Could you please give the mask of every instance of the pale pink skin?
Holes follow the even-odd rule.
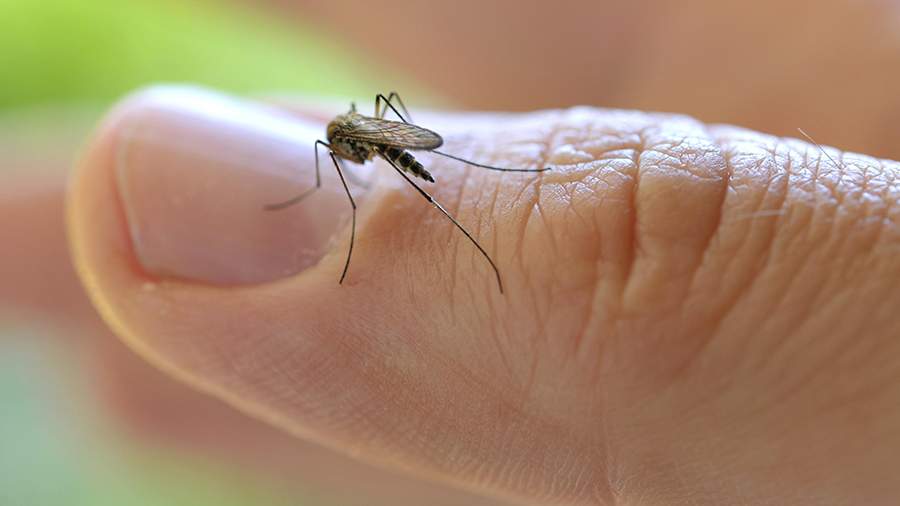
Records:
[[[446,134],[448,149],[495,165],[555,167],[544,175],[498,175],[423,154],[438,182],[429,188],[481,239],[500,267],[508,292],[501,296],[482,257],[406,184],[382,171],[362,200],[356,250],[345,285],[336,284],[347,246],[347,203],[332,175],[317,198],[277,215],[256,210],[312,183],[312,145],[318,132],[307,121],[196,89],[158,88],[133,96],[108,117],[78,167],[68,203],[70,237],[79,273],[108,324],[142,356],[193,386],[296,435],[374,463],[492,495],[528,502],[570,504],[670,504],[690,497],[701,502],[880,503],[900,493],[892,483],[898,391],[898,248],[896,163],[831,151],[839,167],[808,143],[722,126],[707,126],[687,117],[583,108],[504,117],[421,115],[420,122]],[[310,250],[326,252],[317,263]]]
[[[58,171],[39,181],[22,178],[0,188],[0,245],[0,289],[3,302],[97,338],[73,344],[90,356],[114,405],[140,436],[232,459],[241,470],[279,475],[337,498],[337,504],[496,504],[493,498],[547,504],[896,504],[898,369],[896,163],[849,155],[838,170],[812,146],[794,141],[779,144],[780,159],[769,155],[776,140],[766,135],[635,113],[628,122],[605,111],[551,112],[524,118],[479,118],[485,129],[464,136],[449,117],[415,115],[461,140],[459,153],[519,164],[554,153],[558,162],[604,160],[583,170],[570,167],[540,179],[540,215],[534,211],[532,177],[483,173],[425,156],[438,180],[436,194],[495,254],[510,290],[500,299],[486,264],[454,230],[395,177],[380,176],[374,193],[361,194],[360,240],[345,288],[335,286],[346,250],[346,202],[324,156],[325,195],[280,216],[255,212],[257,202],[269,203],[311,183],[311,141],[345,104],[312,115],[308,105],[297,107],[299,136],[279,152],[301,155],[301,162],[259,159],[249,166],[275,172],[246,184],[220,175],[221,166],[173,160],[171,150],[131,150],[159,170],[146,176],[132,205],[151,221],[140,253],[126,223],[113,160],[129,124],[151,116],[145,95],[119,108],[84,152],[68,210],[81,273],[126,341],[167,372],[302,437],[268,427],[149,368],[104,333],[71,274],[61,224],[63,183]],[[632,108],[677,110],[790,136],[799,125],[824,142],[900,159],[897,48],[895,2],[824,4],[767,1],[737,15],[728,4],[709,0],[681,6],[596,3],[594,14],[576,16],[555,7],[540,13],[500,7],[509,41],[533,19],[545,31],[515,51],[482,43],[483,30],[429,30],[434,11],[397,7],[424,31],[404,50],[429,54],[457,43],[438,60],[398,54],[386,19],[396,8],[348,18],[335,2],[319,3],[320,15],[398,66],[411,61],[417,71],[463,103],[480,107],[529,109],[556,104],[599,103]],[[658,155],[639,166],[608,150],[638,125],[647,125]],[[176,167],[212,170],[206,183],[233,186],[178,202],[156,192],[192,190]],[[529,121],[561,127],[588,121],[603,128],[557,137]],[[155,120],[171,138],[176,117],[164,113]],[[165,247],[175,225],[191,243]],[[205,153],[239,151],[240,137]],[[684,136],[684,129],[699,129],[679,146],[659,139]],[[712,156],[691,160],[689,155],[712,143]],[[215,278],[240,285],[238,289],[215,288]],[[540,332],[518,332],[540,317]],[[325,443],[350,458],[321,449],[307,440]],[[465,72],[480,64],[478,87]],[[374,462],[392,471],[374,470],[356,462]],[[690,161],[688,172],[666,163]],[[182,279],[162,282],[154,271]],[[285,279],[255,287],[255,279]]]

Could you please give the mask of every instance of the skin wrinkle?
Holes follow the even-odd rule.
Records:
[[[496,327],[490,326],[491,337],[507,371],[508,377],[515,378],[512,366],[509,363],[507,355],[504,353]],[[488,314],[497,314],[492,290],[492,293],[485,298]],[[464,176],[463,180],[466,185],[470,179],[473,167],[465,164],[464,171]],[[478,300],[475,298],[478,291],[473,283],[467,283],[470,293],[470,300]],[[475,233],[475,237],[479,237],[481,230],[482,220],[479,216]],[[476,202],[476,206],[480,205],[481,197],[483,190],[479,186],[478,197]],[[495,246],[491,257],[496,259],[496,234],[493,243]],[[454,264],[456,265],[456,256],[458,253],[459,244],[454,253]],[[496,195],[492,201],[491,213],[490,216],[493,216],[493,205],[496,200]],[[497,280],[491,279],[490,283],[493,284]],[[499,186],[495,184],[495,193]],[[461,197],[458,205],[461,205],[462,199]],[[474,256],[481,256],[475,255],[470,259],[474,262]],[[507,328],[507,336],[510,332]]]
[[[534,209],[539,205],[544,173],[538,173],[529,179],[512,200],[514,206],[527,210],[524,219],[518,220],[521,224],[518,228],[519,245],[514,254],[519,260],[521,271],[530,277],[529,270],[524,263],[524,259],[522,255],[524,241],[528,224],[531,220]],[[558,144],[558,138],[561,132],[560,122],[555,122],[549,131],[540,156],[534,166],[541,167],[550,166],[548,153]],[[534,381],[538,357],[536,349],[532,349],[532,365],[523,395],[523,400],[527,398]],[[537,326],[534,338],[544,335],[540,330],[546,328],[547,323],[546,318],[541,316],[540,305],[534,297],[530,298],[534,303],[534,313],[537,317]],[[517,202],[522,202],[522,195],[531,188],[531,197],[527,203],[516,205]],[[552,232],[548,231],[548,235],[553,236]],[[555,246],[555,237],[552,242]],[[571,198],[567,200],[571,202]]]
[[[507,346],[504,346],[500,334],[499,329],[494,326],[489,326],[489,333],[495,349],[505,369],[509,381],[515,384],[516,376],[514,369],[506,351]],[[481,237],[482,225],[486,219],[492,219],[495,215],[495,206],[500,186],[500,184],[491,184],[493,191],[490,201],[490,206],[486,217],[479,216],[473,235],[475,237]],[[478,188],[476,200],[472,208],[475,209],[481,209],[482,196],[484,193],[483,185],[478,185]],[[464,170],[463,188],[465,188],[465,183],[469,181],[473,168],[467,165]],[[496,234],[494,236],[492,257],[496,258],[497,245]],[[491,297],[487,298],[490,309],[490,314],[496,314]],[[513,333],[508,327],[504,329],[504,335],[508,336]],[[463,191],[459,192],[462,196]]]
[[[575,216],[580,222],[583,227],[592,229],[595,225],[595,220],[587,217],[581,213],[578,207],[572,204],[576,199],[578,191],[581,190],[591,194],[602,193],[595,190],[597,186],[601,182],[599,178],[593,177],[602,167],[595,167],[583,177],[583,181],[575,182],[571,184],[572,188],[567,187],[565,190],[568,197],[569,204],[567,210]],[[584,181],[588,179],[595,180],[590,184]],[[600,163],[600,160],[595,161]]]
[[[785,392],[783,397],[772,403],[777,404],[787,399],[790,399],[791,394],[801,389],[805,385],[813,380],[822,373],[812,368],[808,373],[795,380],[795,383],[792,388]],[[832,249],[839,249],[846,241],[846,236],[853,232],[842,233],[833,226],[831,226],[828,232],[830,237],[838,236],[836,240],[830,241],[837,246],[832,246]],[[855,208],[859,203],[849,197],[851,192],[843,192],[842,198],[834,199],[834,206],[841,205],[844,209],[851,205]],[[804,316],[798,319],[799,325],[792,328],[791,333],[796,334],[800,334],[804,326],[808,326],[810,321],[809,309]],[[843,355],[843,348],[839,346],[832,352],[827,354],[818,361],[825,363],[834,362],[834,357]],[[818,304],[814,303],[808,305],[808,307],[819,307],[819,314],[833,314],[827,310],[829,301],[820,301],[817,299]],[[820,286],[828,282],[827,278],[818,283]],[[860,212],[851,208],[851,213],[855,215]],[[801,343],[801,347],[805,349],[811,349]],[[809,263],[802,266],[801,271],[807,267]],[[789,352],[782,350],[782,355]],[[821,290],[814,290],[817,294]]]
[[[885,186],[880,195],[880,201],[887,204],[883,206],[884,210],[880,215],[879,225],[872,243],[871,248],[877,246],[883,237],[884,231],[892,222],[890,217],[895,205],[895,199],[890,198],[890,193],[895,184],[896,178],[893,171],[886,170],[883,162],[878,161],[879,175],[886,175],[887,179]]]
[[[887,196],[882,188],[881,194],[873,193],[873,189],[869,187],[877,180],[884,177],[884,173],[883,164],[877,160],[873,160],[876,165],[875,170],[870,171],[868,163],[863,165],[860,177],[860,192],[861,204],[863,208],[864,215],[868,216],[872,214],[871,204],[871,200],[876,200],[886,204],[879,207],[884,208],[890,205],[887,201]],[[874,248],[885,218],[884,211],[879,209],[878,216],[878,228],[873,236],[873,240],[869,244],[869,249]]]
[[[551,246],[554,256],[559,257],[559,247],[555,235],[550,230],[548,219],[544,211],[541,203],[544,185],[542,184],[538,193],[535,206],[535,211],[539,216],[544,229],[544,230],[548,231],[547,235],[550,239]]]
[[[710,233],[701,248],[702,253],[695,266],[690,281],[688,281],[687,296],[684,300],[689,301],[690,295],[694,290],[698,275],[708,263],[714,241],[720,235],[728,192],[731,190],[731,175],[733,171],[730,160],[730,150],[723,147],[707,130],[707,134],[718,147],[725,164],[723,175],[721,197],[717,207],[718,211]],[[731,308],[725,307],[720,308],[716,319],[708,332],[702,337],[695,333],[695,344],[688,357],[679,367],[672,371],[671,376],[673,380],[685,376],[690,368],[700,357],[711,343],[716,334],[721,323],[728,316],[730,309],[735,307],[731,304]],[[682,316],[685,309],[689,308],[688,304],[683,304],[680,309]]]
[[[637,194],[639,189],[640,177],[640,165],[642,156],[646,149],[646,139],[647,133],[645,129],[641,129],[637,133],[640,142],[638,147],[632,152],[632,174],[626,174],[632,181],[632,186],[627,207],[631,212],[630,242],[631,248],[629,254],[621,290],[617,299],[624,302],[629,286],[633,283],[634,271],[634,267],[638,256],[642,255],[640,241],[640,236],[638,232],[639,216],[639,212],[637,204]],[[618,310],[622,311],[622,303],[620,302]]]
[[[391,234],[383,232],[378,237],[384,237],[388,242],[387,246],[395,255],[402,256],[402,261],[395,262],[405,271],[403,273],[391,272],[391,281],[407,285],[405,292],[410,297],[405,302],[415,308],[415,301],[411,298],[415,291],[415,284],[412,275],[412,268],[418,262],[413,262],[412,257],[413,250],[410,246],[410,242],[418,238],[418,234],[402,235]],[[382,194],[371,200],[377,200],[379,206],[394,208],[399,206],[393,202],[403,190],[394,187],[383,190]],[[375,173],[379,175],[378,184],[385,185],[383,175],[387,170],[387,166],[383,165],[381,160],[376,160],[377,168]],[[413,228],[423,227],[428,217],[428,213],[417,213],[415,222],[409,225]],[[361,236],[368,236],[373,233],[370,228],[362,231]],[[365,238],[361,237],[360,243],[364,243]],[[404,217],[411,213],[403,212]],[[362,207],[364,213],[366,206]],[[348,271],[348,281],[350,275]]]
[[[523,220],[523,224],[519,232],[520,246],[513,254],[518,258],[527,287],[534,284],[531,279],[530,270],[526,268],[521,252],[525,238],[527,227],[536,206],[540,206],[541,184],[542,179],[539,174],[533,181],[534,187],[534,198],[531,205],[526,207],[529,211]],[[527,298],[532,306],[532,310],[536,320],[536,324],[533,336],[528,341],[535,344],[540,340],[540,336],[546,335],[548,316],[542,312],[542,307],[536,296]],[[528,375],[522,389],[523,403],[533,390],[537,375],[539,357],[536,344],[529,351],[531,358]],[[556,243],[552,232],[541,216],[545,231],[550,238],[556,252]],[[521,198],[522,192],[512,201],[517,202]],[[531,186],[533,182],[529,182],[527,186]],[[531,289],[528,293],[536,293]]]
[[[843,258],[843,253],[847,248],[848,240],[852,235],[855,239],[861,232],[866,231],[865,219],[871,214],[864,191],[865,180],[864,176],[856,188],[849,189],[844,196],[838,199],[834,215],[840,215],[842,210],[845,219],[849,211],[851,223],[844,225],[844,230],[837,230],[840,224],[838,219],[834,219],[832,225],[832,232],[837,238],[832,249]],[[843,280],[839,277],[854,266],[845,262],[843,268],[833,273],[832,277],[839,286],[843,284]],[[840,161],[843,176],[844,171],[849,172],[849,167],[855,167],[855,165],[848,166],[844,164],[844,157],[842,154]],[[858,214],[860,218],[854,219],[852,214]]]
[[[614,504],[619,502],[615,493],[615,487],[611,486],[606,490],[601,491],[598,484],[593,492],[596,498],[603,497],[603,504]],[[600,458],[608,463],[611,462],[610,454],[608,447],[602,451],[602,454]],[[602,417],[604,431],[608,434],[608,420],[606,417]],[[611,478],[611,468],[607,475],[608,479],[604,481],[611,484],[613,480]],[[599,280],[595,280],[594,284],[594,292],[596,292]],[[595,297],[591,297],[594,307],[597,302]],[[597,170],[600,170],[599,167],[591,171],[595,174]],[[636,159],[636,153],[632,156],[631,160]],[[598,253],[598,262],[602,261]],[[590,326],[590,320],[585,324]],[[595,278],[597,272],[596,267],[595,268]],[[594,227],[596,227],[596,223],[594,223]],[[595,262],[595,266],[599,264]],[[597,178],[598,182],[601,179]]]
[[[465,197],[466,191],[472,178],[473,167],[467,164],[462,167],[463,173],[460,185],[459,197],[457,198],[454,209],[452,213],[460,217],[456,219],[463,219],[462,214],[464,214],[462,207]],[[472,206],[466,206],[472,209],[479,209],[482,200],[483,190],[482,180],[478,180],[476,184],[475,200]],[[483,219],[478,215],[471,233],[480,243],[482,239],[480,239]],[[457,260],[461,244],[457,237],[454,249],[454,269],[453,276],[458,277],[458,264]],[[476,251],[476,254],[469,257],[470,269],[476,272],[481,272],[475,264],[479,260],[484,261]],[[493,257],[495,256],[496,247],[493,251],[488,253]],[[493,216],[493,209],[491,209],[491,216]]]
[[[539,361],[538,344],[541,340],[541,336],[547,335],[546,330],[548,325],[549,317],[547,312],[542,311],[543,306],[538,299],[538,292],[529,289],[529,293],[535,294],[527,298],[532,307],[532,312],[535,316],[535,323],[533,335],[527,341],[530,345],[529,352],[531,356],[531,362],[528,375],[524,384],[523,391],[523,398],[532,392],[535,384]],[[530,275],[530,271],[523,266],[523,272],[525,276],[525,284],[530,287],[534,285]],[[549,228],[545,227],[546,235],[553,236],[552,232]],[[545,307],[553,308],[552,300]],[[526,216],[526,220],[530,219],[531,213]],[[525,230],[523,227],[523,241]]]
[[[724,220],[720,224],[721,227],[734,227],[734,223],[743,222],[740,225],[749,230],[746,233],[740,234],[740,241],[733,247],[733,251],[738,252],[744,248],[753,229],[753,221],[737,219]],[[734,185],[733,176],[730,175],[735,173],[735,164],[733,161],[733,151],[737,147],[730,145],[727,151],[726,164],[729,168],[729,187],[736,199],[741,195],[741,191]],[[764,204],[766,193],[760,192],[759,196],[754,198],[752,205],[752,209],[749,215],[753,217],[761,216],[762,209],[761,208]],[[725,255],[725,262],[722,266],[723,278],[727,277],[727,273],[731,270],[737,255]],[[752,166],[748,168],[751,174],[761,171],[766,163],[766,159],[760,157]],[[727,203],[727,199],[723,203],[722,213],[725,214],[726,210],[724,207]],[[771,184],[771,178],[768,178],[767,187]],[[722,143],[723,141],[717,137],[717,142]],[[744,200],[747,200],[748,196],[744,195]]]
[[[883,166],[879,161],[869,160],[869,164],[863,164],[863,175],[859,182],[859,190],[855,196],[850,192],[848,197],[841,200],[845,207],[852,205],[863,220],[867,217],[872,215],[873,210],[869,204],[866,188],[869,183],[868,172],[867,168],[873,163],[877,163],[879,168]],[[865,220],[860,226],[855,227],[851,224],[847,226],[848,230],[840,234],[835,247],[838,251],[837,255],[844,259],[843,252],[851,234],[857,236],[861,233],[875,237],[883,227],[883,221],[879,219],[874,225],[874,230],[870,230]],[[834,274],[832,278],[838,287],[846,285],[846,279],[853,279],[849,276],[856,263],[844,263],[844,267]],[[838,301],[832,298],[816,302],[822,305],[824,314],[832,314],[828,309],[828,305],[835,305]],[[848,353],[841,353],[831,357],[826,357],[825,362],[840,363],[839,357],[850,355]],[[886,195],[882,195],[880,202],[888,203],[880,207],[888,207],[890,198]],[[866,314],[873,314],[876,309],[873,303],[867,307]],[[856,166],[854,165],[847,166],[842,158],[841,164],[844,168]],[[854,343],[853,347],[859,346],[863,341]],[[867,293],[859,293],[859,297],[865,297]],[[874,246],[870,240],[869,250]],[[868,318],[862,318],[859,325]]]
[[[602,311],[597,311],[602,305],[600,298],[600,287],[603,280],[601,274],[603,265],[605,261],[602,254],[602,249],[598,246],[593,254],[597,258],[593,265],[591,287],[591,292],[589,298],[588,312],[581,327],[580,331],[576,332],[575,343],[573,353],[573,357],[578,361],[582,344],[585,340],[587,333],[595,329],[598,324],[599,318],[605,316]],[[595,215],[594,219],[589,222],[594,230],[596,235],[602,239],[602,235]],[[595,174],[604,167],[597,166],[591,174]],[[590,186],[595,186],[602,181],[600,177],[595,177],[597,182]],[[577,211],[570,204],[570,209],[577,214]],[[597,159],[588,163],[601,162],[602,160]],[[583,217],[582,221],[587,221]]]
[[[510,329],[508,320],[504,319],[503,335],[506,339],[501,338],[500,330],[495,326],[491,325],[489,331],[491,338],[503,364],[507,375],[511,384],[516,384],[516,372],[509,357],[508,349],[510,340],[509,337],[515,333]],[[490,200],[490,208],[488,212],[488,217],[493,217],[496,210],[497,196],[500,190],[500,183],[492,185],[493,189]],[[497,259],[498,243],[496,231],[497,230],[494,226],[492,237],[493,252],[492,255]],[[480,236],[485,219],[479,219],[477,223],[477,229],[476,233]],[[497,314],[492,297],[488,297],[488,303],[491,309],[491,314]],[[476,209],[480,209],[481,200],[484,190],[478,191],[478,200]]]
[[[693,134],[683,135],[679,129],[679,135],[672,137],[663,132],[659,135],[660,139],[641,153],[637,170],[638,179],[642,179],[647,171],[654,178],[651,188],[657,189],[659,177],[672,177],[683,178],[685,174],[689,176],[684,184],[690,184],[696,181],[714,181],[717,187],[721,187],[721,177],[705,175],[705,170],[717,168],[721,163],[713,163],[708,154],[717,154],[720,148],[708,146],[692,147],[709,139]],[[649,232],[655,235],[651,238],[654,250],[635,257],[637,262],[642,256],[653,273],[654,266],[658,269],[670,266],[671,254],[663,254],[660,260],[660,252],[655,250],[669,242],[683,250],[687,248],[691,257],[697,256],[687,260],[695,266],[679,265],[677,272],[668,272],[670,281],[668,289],[686,293],[690,280],[702,258],[703,253],[696,253],[695,237],[672,236],[668,231],[651,226],[649,230],[641,230],[641,220],[638,218],[636,234],[646,237]],[[632,293],[625,293],[625,303],[643,305],[640,300],[633,298],[645,296],[648,289],[647,284],[657,280],[651,279],[641,279],[641,285],[630,284],[629,289],[633,288]],[[660,210],[654,200],[661,197],[654,193],[640,196],[635,203],[635,213],[640,215],[640,208],[644,205],[652,209],[651,220]],[[668,313],[681,311],[682,305],[674,300],[679,296],[671,295],[663,299],[659,299],[655,304],[667,299],[672,307],[658,309],[658,313],[676,317]],[[688,128],[692,133],[697,127],[697,123],[693,121],[678,123],[678,129]],[[699,188],[703,194],[702,203],[707,203],[706,188]],[[703,234],[713,234],[715,230],[711,228]],[[696,164],[704,169],[699,172],[695,168]],[[707,244],[708,238],[704,237],[702,241]],[[661,176],[668,172],[669,176]]]
[[[739,305],[749,291],[750,284],[757,277],[762,265],[758,263],[754,273],[747,278],[747,282],[740,286],[736,286],[731,290],[732,294],[718,312],[718,317],[712,321],[710,336],[714,336],[718,334],[722,325],[735,308]],[[745,247],[750,233],[741,233],[740,241],[733,248],[734,253],[724,255],[726,260],[721,269],[721,277],[725,279],[740,251]],[[769,176],[765,192],[759,192],[760,194],[753,204],[754,209],[758,210],[766,199],[767,194],[771,194],[771,184],[774,179]],[[735,147],[729,145],[724,151],[729,154],[726,158],[726,164],[728,168],[728,174],[733,174],[736,169],[732,161],[732,153]],[[765,243],[771,245],[774,232],[774,224],[766,228],[770,231]],[[774,164],[777,164],[777,143],[770,151]],[[754,164],[754,168],[759,169],[767,162],[762,158]],[[735,199],[740,198],[746,199],[748,197],[734,188]],[[716,136],[716,142],[725,145],[721,137]],[[720,223],[719,227],[728,224],[728,220]],[[772,248],[766,248],[766,255],[770,252]],[[729,176],[729,188],[733,181]],[[724,215],[725,211],[724,206],[721,211]],[[723,199],[723,206],[727,203]],[[752,223],[748,226],[752,227]]]
[[[850,231],[844,230],[845,231],[838,230],[841,225],[840,215],[842,210],[846,209],[846,202],[848,198],[852,198],[852,188],[845,193],[839,191],[839,186],[843,180],[847,169],[843,162],[844,158],[843,152],[840,152],[837,158],[838,167],[834,167],[838,174],[838,181],[833,184],[828,184],[827,180],[822,182],[822,186],[826,188],[829,192],[833,201],[833,205],[831,209],[831,213],[826,222],[829,226],[828,238],[833,239],[826,245],[838,253],[842,250]],[[823,159],[823,155],[820,150],[816,159],[817,175],[817,179],[821,173],[820,165],[825,161],[832,165],[830,154]],[[814,304],[819,302],[817,298]]]
[[[786,192],[785,195],[787,195]]]
[[[449,286],[448,293],[451,300],[451,310],[455,321],[458,310],[456,306],[456,299],[455,295],[457,286],[459,263],[459,244],[457,243],[456,247],[452,248],[452,259],[451,263],[453,270],[449,278]],[[455,215],[460,212],[465,194],[471,175],[471,166],[465,165],[462,169],[463,171],[460,186],[460,190],[454,206],[450,212]],[[469,285],[467,288],[471,293],[475,288]],[[470,292],[470,298],[467,300],[475,300]]]
[[[822,209],[819,192],[816,191],[821,183],[819,178],[821,155],[816,150],[816,164],[811,164],[811,152],[809,148],[805,148],[802,154],[803,160],[803,166],[811,170],[811,176],[808,182],[810,188],[806,189],[800,184],[796,185],[797,191],[803,191],[808,195],[811,202],[809,222],[803,227],[804,233],[802,240],[805,243],[809,242],[810,236],[815,230],[811,225],[820,223],[816,219],[816,213],[826,211]],[[824,223],[830,223],[826,219]]]
[[[569,185],[565,185],[561,188],[570,196],[566,200],[569,204],[566,210],[577,214],[586,227],[597,230],[597,224],[595,219],[589,220],[579,213],[577,206],[573,205],[576,196],[572,193],[577,189],[571,189],[572,185],[585,187],[585,190],[595,193],[597,184],[601,182],[601,178],[595,176],[602,166],[597,164],[603,162],[598,158],[607,152],[605,148],[601,153],[596,154],[593,160],[585,162],[579,162],[575,165],[591,166],[590,171],[585,174],[580,174],[580,177]],[[599,258],[594,264],[594,275],[595,281],[591,283],[593,295],[588,299],[592,302],[587,307],[589,311],[585,318],[585,325],[583,329],[590,327],[592,319],[590,309],[596,307],[597,301],[597,292],[599,287],[597,277],[599,273],[599,262],[603,262],[598,250],[594,255]],[[578,357],[585,330],[575,333],[573,357]],[[580,139],[584,137],[590,138],[594,136],[590,133],[585,133],[582,128],[578,134]],[[559,131],[557,127],[556,131],[557,135]]]
[[[816,214],[826,213],[825,223],[828,224],[828,229],[822,232],[829,240],[835,236],[834,226],[837,221],[835,217],[838,207],[843,199],[831,199],[832,206],[826,206],[822,204],[815,189],[819,187],[818,182],[819,178],[821,157],[817,157],[815,164],[810,164],[809,149],[803,152],[805,166],[813,168],[813,175],[810,182],[813,192],[806,192],[812,194],[813,205],[809,217],[809,221],[803,225],[804,234],[800,244],[811,244],[815,241],[809,236],[814,233],[811,224],[816,222]],[[781,293],[779,302],[790,295],[791,289],[795,283],[805,275],[807,270],[813,266],[815,262],[806,261],[802,263],[798,269],[792,269],[791,276]],[[807,301],[803,312],[797,320],[802,321],[808,320],[813,309],[816,301]],[[809,247],[813,255],[821,250]],[[827,281],[822,279],[819,283],[819,288]],[[791,333],[798,329],[790,329]]]
[[[524,383],[522,391],[523,395],[523,402],[533,390],[536,381],[539,361],[538,344],[541,340],[541,336],[547,335],[546,331],[549,319],[548,313],[542,311],[542,306],[538,300],[538,295],[535,291],[535,296],[527,297],[532,306],[532,310],[535,317],[535,321],[534,332],[527,341],[530,345],[529,351],[531,358],[528,375]],[[530,274],[526,274],[525,280],[526,286],[533,285]],[[529,271],[523,268],[523,273],[528,273]],[[548,235],[552,235],[551,231],[547,229]],[[553,307],[551,302],[547,307]],[[530,219],[530,215],[526,219]]]
[[[590,301],[587,307],[587,313],[580,331],[575,333],[573,356],[575,361],[578,362],[582,343],[586,340],[587,333],[588,329],[592,328],[594,322],[600,315],[596,308],[600,307],[598,297],[601,280],[601,266],[604,260],[599,247],[594,255],[598,258],[594,263],[593,267],[591,289],[590,295],[588,299]]]
[[[846,171],[846,167],[844,163],[844,151],[838,152],[836,157],[831,156],[826,150],[823,154],[824,147],[815,146],[817,158],[816,159],[817,174],[821,172],[820,166],[824,163],[830,164],[837,173],[838,179],[832,185],[826,180],[822,181],[822,186],[829,190],[832,198],[836,200],[836,205],[839,207],[846,196],[837,190],[842,187],[842,185]]]
[[[767,246],[763,252],[762,260],[757,263],[752,275],[748,277],[747,285],[738,290],[738,296],[732,304],[736,306],[744,301],[746,297],[758,291],[757,287],[762,276],[771,266],[776,240],[776,233],[787,213],[786,207],[788,200],[789,184],[793,161],[788,150],[788,156],[784,156],[784,173],[780,175],[777,168],[781,166],[778,158],[782,158],[778,152],[779,148],[783,143],[776,137],[770,150],[774,170],[770,171],[765,191],[762,196],[761,202],[765,200],[768,196],[773,194],[773,183],[778,181],[782,182],[776,196],[779,202],[776,207],[784,212],[774,215],[772,219],[763,221],[768,224],[766,228],[767,236],[764,241]],[[740,352],[741,356],[747,356],[746,353]]]
[[[886,229],[890,229],[894,223],[891,217],[891,213],[896,203],[896,198],[892,195],[895,185],[895,180],[894,171],[888,170],[885,166],[883,161],[875,160],[877,167],[877,172],[871,175],[868,171],[864,172],[863,182],[864,184],[864,190],[863,194],[866,198],[866,205],[869,206],[869,199],[873,200],[879,203],[879,211],[876,216],[877,217],[878,227],[869,245],[870,248],[875,248],[881,240]],[[875,194],[870,192],[871,181],[877,179],[883,179],[884,181],[879,193]]]
[[[785,173],[785,189],[782,207],[789,206],[788,211],[800,208],[804,208],[806,204],[802,199],[797,202],[792,201],[790,195],[795,185],[791,185],[794,149],[789,148]],[[779,307],[788,295],[791,287],[798,277],[800,269],[789,269],[788,278],[778,289],[774,298],[770,299],[772,308]],[[771,248],[790,249],[790,244],[786,245],[781,243],[799,240],[796,234],[788,234],[784,240],[785,234],[776,235],[775,239],[782,238],[782,241],[774,240]],[[760,276],[756,277],[750,288],[752,291],[758,286],[759,280],[764,278],[764,274],[772,268],[771,260],[775,254],[768,254],[763,268],[760,272]],[[796,228],[808,230],[808,223],[793,224],[789,221],[782,225],[787,228],[792,225]],[[779,346],[776,342],[774,347],[769,348],[767,353],[759,358],[767,361]],[[781,225],[782,218],[789,219],[798,213],[786,213],[783,217],[779,217],[776,221],[776,225]],[[759,332],[765,332],[766,328],[762,328]]]
[[[543,173],[538,173],[523,186],[521,190],[512,201],[514,206],[521,201],[522,196],[529,188],[533,188],[533,196],[528,205],[522,206],[526,213],[524,219],[520,219],[521,225],[518,230],[518,247],[514,250],[513,258],[518,260],[521,271],[528,286],[533,284],[531,277],[530,270],[526,268],[523,255],[526,232],[536,206],[540,209],[540,198],[542,193]],[[543,148],[536,167],[544,167],[548,165],[548,153],[552,146],[556,145],[556,141],[560,128],[560,122],[556,121],[551,129]],[[540,318],[540,305],[535,297],[530,298],[534,304],[535,313],[538,317],[539,324],[538,328],[546,328],[546,317]],[[554,255],[558,252],[554,236],[545,219],[543,222],[553,245]],[[536,362],[532,367],[531,377],[526,384],[532,385]]]
[[[704,128],[707,136],[718,149],[718,153],[722,158],[724,162],[724,168],[722,176],[722,180],[723,187],[720,200],[718,204],[718,211],[710,233],[701,249],[703,253],[695,269],[692,279],[689,283],[688,291],[690,291],[696,281],[697,274],[709,260],[708,257],[710,253],[712,243],[718,238],[721,231],[726,202],[730,191],[735,191],[731,186],[731,181],[733,169],[730,160],[731,150],[724,147],[711,133],[708,129]]]
[[[518,219],[520,224],[517,228],[517,233],[515,236],[518,240],[518,246],[513,253],[513,259],[518,260],[520,268],[523,273],[527,273],[522,255],[523,247],[523,242],[525,238],[527,227],[531,220],[532,214],[535,207],[539,202],[539,197],[541,193],[541,175],[539,173],[520,188],[520,189],[510,201],[510,207],[521,207],[525,212],[524,219]],[[532,196],[527,203],[521,204],[523,195],[530,190],[532,190]],[[542,164],[547,162],[541,161]]]

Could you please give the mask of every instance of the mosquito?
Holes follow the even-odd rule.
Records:
[[[315,186],[288,200],[278,203],[266,205],[264,209],[272,211],[284,209],[300,202],[322,186],[319,165],[319,146],[326,148],[350,202],[352,210],[352,222],[349,248],[339,283],[343,283],[348,271],[355,241],[356,217],[357,206],[347,184],[342,165],[343,159],[360,165],[378,156],[386,161],[429,203],[442,213],[481,253],[494,271],[500,293],[504,291],[499,269],[492,258],[471,234],[438,202],[417,184],[409,174],[434,184],[435,179],[409,151],[426,151],[477,167],[502,172],[544,172],[550,168],[526,169],[504,168],[478,163],[437,150],[443,145],[443,138],[435,132],[412,123],[412,118],[398,93],[392,92],[386,97],[380,93],[376,95],[374,116],[368,116],[358,113],[353,102],[348,112],[337,116],[327,125],[326,134],[327,141],[318,140],[314,143],[316,178]],[[385,120],[388,110],[393,111],[401,121]],[[393,104],[394,99],[402,110],[402,115]]]

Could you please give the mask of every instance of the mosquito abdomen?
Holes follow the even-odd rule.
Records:
[[[411,173],[429,182],[434,182],[433,178],[420,162],[416,160],[412,154],[405,150],[394,147],[386,147],[383,152],[386,157],[402,169]]]

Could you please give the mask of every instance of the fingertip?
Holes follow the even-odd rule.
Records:
[[[132,263],[147,276],[180,278],[222,285],[265,282],[291,275],[317,263],[346,212],[343,200],[327,189],[311,196],[308,207],[291,213],[264,213],[259,210],[309,189],[314,181],[311,145],[318,136],[318,126],[284,115],[278,111],[196,88],[163,86],[140,91],[122,101],[104,120],[77,169],[70,204],[74,241],[83,244],[97,244],[101,237],[92,233],[98,214],[109,213],[119,218],[114,230],[128,232],[104,238],[131,245]],[[112,217],[101,222],[112,225]]]

